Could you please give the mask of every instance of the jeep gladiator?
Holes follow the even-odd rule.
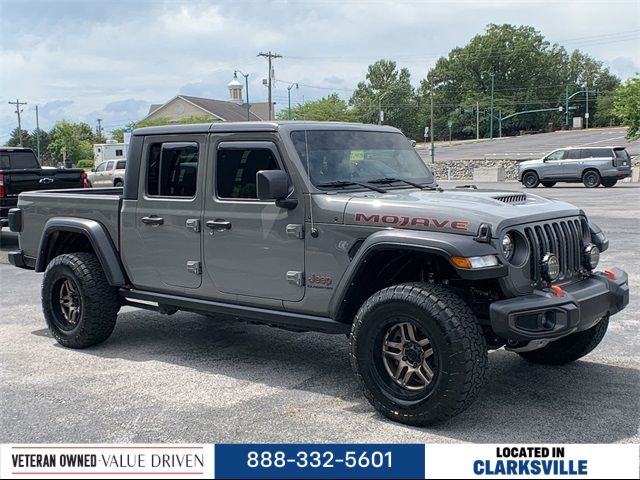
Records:
[[[128,305],[168,314],[181,310],[231,317],[295,330],[346,334],[350,341],[350,363],[367,399],[385,416],[410,425],[426,425],[442,421],[465,410],[477,396],[486,374],[489,350],[504,347],[535,363],[562,365],[583,357],[596,347],[605,335],[610,317],[629,304],[628,275],[618,267],[597,272],[599,254],[609,246],[605,235],[576,206],[527,193],[459,189],[443,191],[407,139],[396,129],[384,126],[312,122],[250,122],[141,128],[132,133],[124,188],[23,193],[10,219],[10,228],[19,233],[19,250],[8,254],[12,265],[43,272],[42,303],[46,323],[59,344],[73,348],[90,347],[106,340],[114,329],[120,306]]]

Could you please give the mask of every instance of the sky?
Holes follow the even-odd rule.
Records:
[[[150,103],[164,103],[178,94],[228,99],[227,86],[236,68],[249,75],[250,101],[266,101],[267,91],[261,80],[267,76],[267,61],[256,54],[272,50],[283,56],[274,61],[276,84],[273,97],[279,109],[287,105],[287,86],[296,81],[300,88],[290,90],[293,105],[338,92],[346,100],[358,82],[364,79],[368,64],[385,57],[408,69],[416,86],[440,56],[445,56],[453,48],[465,45],[474,35],[481,34],[488,23],[532,25],[550,41],[560,43],[570,50],[577,48],[598,59],[624,80],[640,72],[640,0],[500,0],[458,0],[438,1],[416,0],[215,0],[207,1],[185,0],[54,0],[36,1],[0,0],[0,144],[6,142],[12,129],[18,125],[14,107],[6,102],[19,100],[28,104],[22,107],[23,129],[35,129],[35,108],[38,104],[41,129],[48,129],[61,118],[95,124],[100,117],[106,132],[145,117]]]

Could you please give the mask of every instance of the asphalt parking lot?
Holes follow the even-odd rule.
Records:
[[[421,429],[395,424],[379,416],[359,392],[350,371],[345,337],[308,333],[294,333],[262,326],[208,318],[183,312],[169,317],[126,308],[121,311],[115,332],[106,343],[90,349],[73,351],[60,347],[46,331],[40,308],[40,274],[11,267],[0,253],[0,443],[55,442],[411,442],[582,443],[639,442],[640,350],[638,346],[640,269],[640,186],[622,183],[612,189],[587,190],[577,185],[536,189],[535,193],[569,201],[581,207],[610,236],[611,248],[602,255],[601,266],[621,266],[629,272],[632,294],[630,306],[612,319],[607,336],[599,347],[583,360],[564,367],[534,366],[503,350],[491,353],[488,380],[477,402],[463,414],[438,427]],[[14,248],[14,237],[2,232],[3,250]],[[480,185],[521,191],[518,183]]]

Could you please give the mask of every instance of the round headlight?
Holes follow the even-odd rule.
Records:
[[[596,245],[590,244],[585,247],[583,254],[583,265],[586,269],[591,270],[595,269],[599,263],[600,251]]]
[[[552,253],[547,253],[542,260],[542,273],[544,278],[548,281],[555,281],[559,277],[560,271],[560,267],[558,259],[556,255]]]
[[[505,259],[509,261],[512,259],[515,249],[514,241],[510,234],[506,234],[502,237],[501,244],[502,253]]]

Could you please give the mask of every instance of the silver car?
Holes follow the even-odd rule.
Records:
[[[124,184],[124,178],[126,166],[126,160],[110,160],[99,163],[89,174],[88,178],[90,185],[95,188],[114,187],[122,187]]]
[[[602,185],[606,187],[613,187],[619,180],[631,176],[631,159],[625,147],[569,147],[556,150],[541,159],[521,162],[518,167],[518,179],[526,188],[534,188],[541,184],[547,187],[552,187],[558,182],[576,183],[581,182],[588,188],[594,188]]]

